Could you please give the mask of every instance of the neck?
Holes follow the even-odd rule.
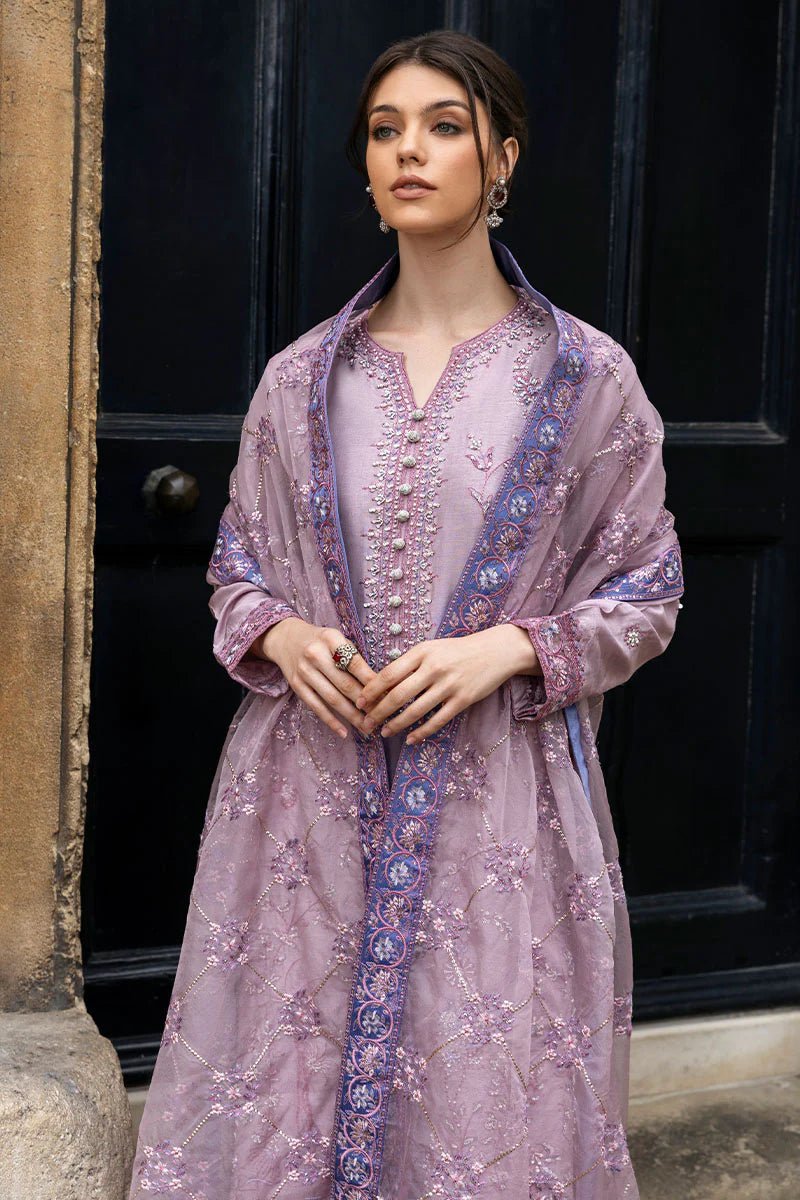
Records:
[[[518,297],[496,263],[486,231],[478,224],[460,244],[441,249],[452,237],[432,237],[398,233],[399,268],[397,278],[387,294],[377,303],[370,317],[370,325],[373,332],[388,331],[411,336],[423,329],[427,335],[457,342],[500,319],[513,307]]]

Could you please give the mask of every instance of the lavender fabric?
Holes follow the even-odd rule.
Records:
[[[496,325],[455,348],[430,398],[413,397],[401,353],[383,348],[368,330],[369,310],[397,278],[396,252],[347,304],[270,359],[249,406],[208,573],[215,657],[247,689],[228,729],[208,801],[177,974],[137,1144],[130,1197],[158,1194],[205,1200],[495,1200],[632,1200],[639,1195],[626,1141],[632,981],[630,929],[616,840],[595,742],[604,694],[665,649],[673,634],[683,586],[680,547],[665,501],[661,422],[626,351],[608,335],[554,305],[528,282],[506,246],[489,237],[495,259],[518,299]],[[416,747],[351,730],[343,742],[294,694],[278,667],[249,653],[254,638],[288,614],[342,631],[376,671],[425,638],[463,636],[508,621],[526,629],[540,657],[542,676],[516,675]]]

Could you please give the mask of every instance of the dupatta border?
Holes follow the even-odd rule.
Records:
[[[383,746],[354,730],[361,778],[367,780],[358,799],[365,891],[361,946],[352,981],[331,1146],[332,1197],[336,1200],[376,1199],[381,1175],[388,1106],[393,1086],[397,1048],[420,916],[453,751],[464,712],[418,746],[403,745],[391,789]],[[584,391],[591,361],[587,341],[577,322],[532,288],[505,245],[490,237],[494,257],[508,279],[522,285],[556,320],[559,336],[557,357],[528,412],[521,435],[435,636],[463,636],[486,628],[503,618],[502,604],[520,568],[540,518],[549,482],[567,443]],[[326,408],[327,383],[339,338],[352,311],[381,297],[397,274],[399,257],[397,252],[337,314],[321,342],[312,380],[308,411],[312,482],[311,513],[326,578],[343,629],[366,659],[364,635],[357,614],[339,520],[332,447]]]

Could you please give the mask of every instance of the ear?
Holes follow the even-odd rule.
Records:
[[[496,174],[502,175],[509,184],[519,155],[519,144],[516,138],[510,137],[505,139],[497,153],[498,168]]]

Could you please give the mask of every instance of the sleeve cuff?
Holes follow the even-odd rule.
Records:
[[[273,599],[267,599],[255,606],[216,654],[218,660],[232,678],[252,691],[277,697],[285,693],[289,685],[278,664],[249,653],[250,647],[256,638],[266,632],[271,626],[288,617],[298,617],[297,613],[284,602]]]
[[[580,642],[578,621],[574,613],[568,610],[554,616],[511,619],[510,623],[525,629],[530,636],[538,657],[542,674],[533,676],[514,676],[512,680],[511,701],[513,717],[519,720],[536,720],[573,703],[581,696],[584,682],[583,657]],[[518,685],[517,680],[523,681],[523,686]]]

